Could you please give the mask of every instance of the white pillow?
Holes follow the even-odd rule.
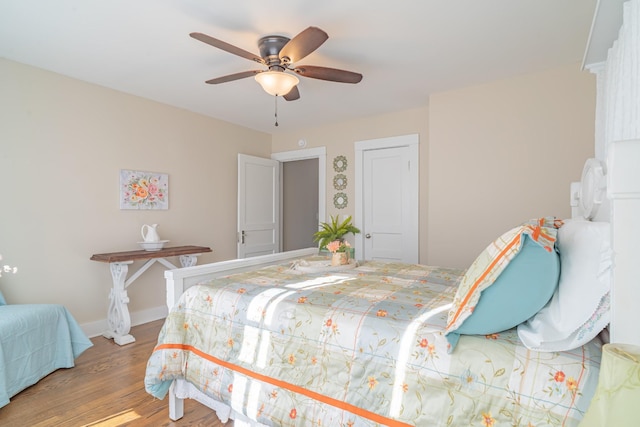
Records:
[[[559,285],[550,302],[532,318],[518,326],[518,335],[527,348],[539,351],[564,351],[576,348],[588,342],[600,333],[609,322],[610,316],[610,309],[609,295],[611,282],[612,254],[610,242],[610,224],[605,222],[592,222],[584,220],[570,219],[558,230],[557,245],[560,256],[560,274]]]

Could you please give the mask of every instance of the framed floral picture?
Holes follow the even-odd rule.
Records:
[[[169,195],[168,180],[168,174],[141,171],[127,170],[120,170],[120,209],[130,209],[134,210],[149,209],[157,210],[168,209],[168,199]]]

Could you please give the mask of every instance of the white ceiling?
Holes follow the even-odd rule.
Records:
[[[274,133],[427,105],[429,94],[574,63],[578,68],[583,57],[597,0],[320,0],[316,1],[290,0],[0,0],[0,56],[12,60],[269,133]],[[190,32],[202,32],[258,55],[257,40],[264,35],[275,34],[292,37],[309,26],[317,26],[330,34],[327,41],[298,64],[325,66],[359,72],[365,77],[357,86],[301,77],[299,87],[301,99],[289,102],[278,99],[279,127],[274,127],[274,100],[251,78],[215,85],[204,84],[205,80],[261,66],[188,37]]]

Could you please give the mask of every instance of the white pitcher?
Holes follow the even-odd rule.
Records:
[[[141,229],[141,234],[144,241],[145,242],[159,242],[160,240],[157,230],[158,224],[151,224],[153,225],[144,224]]]

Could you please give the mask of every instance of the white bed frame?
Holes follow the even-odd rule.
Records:
[[[597,74],[596,143],[596,158],[606,163],[607,201],[596,220],[610,221],[612,226],[612,246],[614,254],[614,266],[612,291],[611,342],[640,345],[640,333],[637,328],[640,323],[640,311],[636,308],[640,299],[640,100],[640,81],[631,70],[640,67],[640,40],[635,40],[633,29],[640,28],[640,0],[631,0],[623,4],[618,0],[599,1],[587,48],[584,67]],[[317,253],[317,247],[252,258],[227,261],[166,271],[167,305],[171,309],[185,289],[201,281],[267,265],[284,262]],[[183,400],[177,397],[172,384],[169,400],[170,419],[177,420],[183,416]],[[622,15],[622,8],[624,12],[623,24],[606,25],[608,21]],[[619,49],[608,49],[611,45],[606,39],[613,41],[618,37]],[[602,50],[603,43],[607,48]]]
[[[173,307],[185,290],[197,283],[215,278],[279,263],[284,263],[300,258],[318,254],[318,247],[309,248],[242,259],[236,259],[201,265],[165,271],[166,287],[166,299],[169,310]],[[184,400],[176,396],[174,382],[169,389],[169,418],[176,421],[184,416]]]
[[[236,259],[165,271],[166,287],[166,298],[168,309],[172,308],[186,289],[200,282],[211,279],[279,263],[290,261],[299,258],[318,254],[318,248],[314,247],[279,253],[240,259]]]
[[[595,132],[595,157],[607,164],[607,192],[609,207],[603,210],[612,225],[612,245],[614,256],[611,321],[611,342],[640,345],[640,334],[637,327],[640,323],[640,311],[636,308],[640,299],[640,177],[640,80],[637,71],[640,66],[640,0],[598,0],[595,14],[582,67],[596,74],[597,90]]]

